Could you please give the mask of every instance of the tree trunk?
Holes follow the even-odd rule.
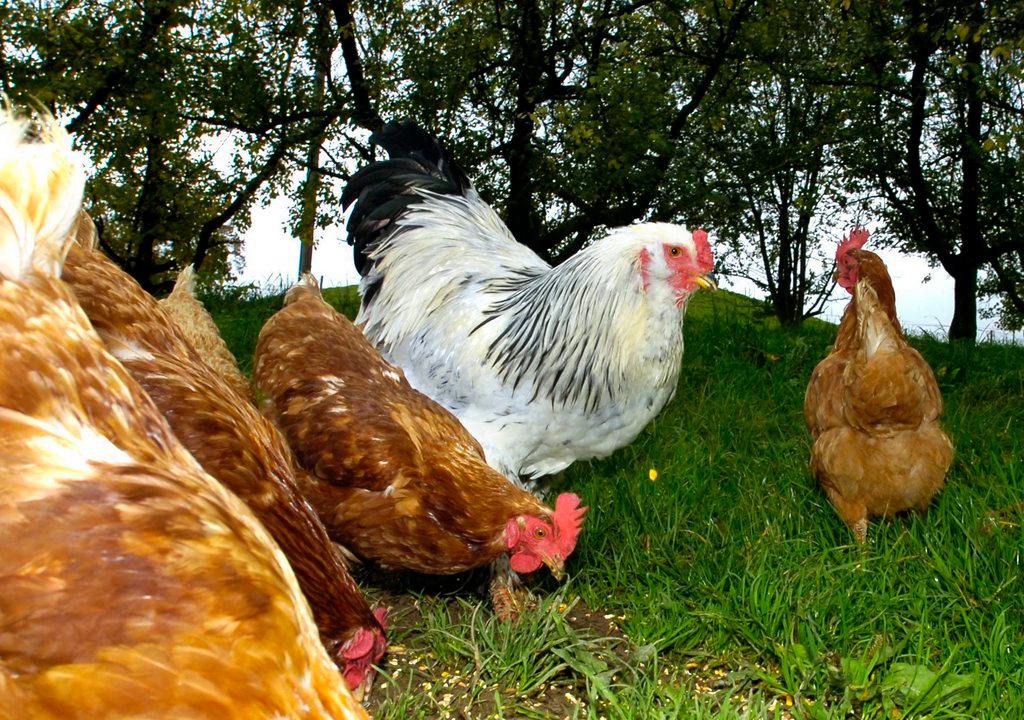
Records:
[[[158,271],[166,268],[166,263],[157,263],[155,256],[158,241],[165,231],[166,204],[164,200],[166,181],[164,154],[164,139],[154,128],[147,135],[146,162],[143,180],[135,210],[133,225],[137,241],[124,259],[124,268],[145,289],[151,292],[156,289],[153,276]],[[150,129],[156,124],[156,118],[150,117],[148,121]]]
[[[954,313],[949,332],[949,340],[965,340],[975,343],[977,330],[977,279],[979,260],[984,248],[980,216],[981,194],[980,190],[982,155],[981,144],[982,126],[981,73],[982,51],[980,42],[972,31],[968,42],[963,71],[963,100],[966,112],[961,144],[961,165],[963,176],[961,188],[959,221],[961,240],[960,262],[962,272],[955,276]],[[979,2],[972,6],[970,19],[974,27],[979,27],[984,19]]]
[[[369,84],[365,76],[355,32],[356,26],[351,7],[351,0],[327,0],[333,13],[348,77],[352,101],[351,116],[352,121],[359,126],[374,132],[380,130],[384,124],[374,103]]]
[[[954,312],[949,331],[949,340],[964,340],[972,343],[976,341],[977,329],[977,267],[966,267],[966,262],[964,267],[954,275]]]
[[[506,206],[505,221],[514,237],[546,259],[551,260],[550,249],[541,242],[539,216],[533,200],[534,183],[533,176],[534,167],[532,142],[535,129],[533,115],[537,107],[537,99],[544,76],[544,65],[540,11],[535,0],[520,0],[516,4],[516,16],[515,37],[512,42],[513,64],[517,78],[516,101],[512,135],[505,154],[509,169],[509,193]]]
[[[315,233],[318,205],[318,193],[321,182],[320,164],[319,160],[325,132],[321,132],[310,139],[307,150],[306,161],[307,174],[301,192],[301,209],[296,234],[301,243],[298,271],[298,278],[311,271],[312,256],[315,240]],[[321,107],[324,100],[327,71],[331,56],[332,48],[328,40],[326,7],[322,4],[318,7],[316,32],[317,40],[314,61],[314,92],[313,107]]]

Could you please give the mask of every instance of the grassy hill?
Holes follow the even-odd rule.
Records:
[[[868,544],[858,548],[807,470],[810,442],[802,415],[803,393],[812,368],[830,349],[836,327],[814,321],[792,332],[762,318],[756,302],[724,292],[695,297],[686,321],[686,347],[677,397],[632,445],[601,461],[576,464],[557,483],[580,494],[591,508],[565,584],[545,580],[535,587],[541,605],[515,626],[497,625],[467,578],[434,587],[420,582],[370,580],[372,591],[394,606],[390,653],[370,707],[377,718],[671,718],[1014,717],[1024,712],[1024,580],[1020,564],[1024,540],[1024,348],[1004,346],[957,347],[926,338],[914,341],[938,375],[947,407],[944,424],[957,449],[947,486],[927,515],[871,523]],[[258,329],[281,298],[222,297],[208,299],[226,338],[248,371]],[[352,288],[327,291],[332,303],[351,314],[357,302]]]

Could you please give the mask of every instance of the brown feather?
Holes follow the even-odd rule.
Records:
[[[941,395],[931,369],[918,352],[907,343],[896,314],[895,293],[885,265],[876,254],[861,249],[849,252],[858,261],[859,281],[843,316],[833,351],[814,370],[805,396],[804,415],[814,440],[810,467],[841,517],[862,541],[866,536],[867,519],[911,509],[925,510],[936,493],[943,487],[945,475],[952,460],[952,444],[938,424],[942,411]]]
[[[218,328],[212,317],[200,301],[194,296],[194,275],[190,265],[180,273],[172,291],[167,297],[159,301],[160,305],[172,318],[184,337],[206,362],[212,368],[235,390],[238,395],[250,401],[253,400],[250,384],[242,374],[235,359],[221,336]]]
[[[487,465],[479,444],[452,414],[410,386],[401,370],[385,362],[350,321],[324,303],[313,280],[290,289],[284,308],[269,320],[259,335],[254,371],[255,384],[269,396],[275,417],[301,462],[316,479],[304,489],[334,538],[359,555],[390,567],[437,574],[454,573],[486,564],[507,550],[503,536],[507,521],[522,514],[550,518],[552,511]]]
[[[101,253],[75,246],[69,252],[63,275],[111,352],[119,359],[162,411],[178,438],[207,471],[248,504],[278,542],[295,571],[327,647],[334,654],[362,628],[384,634],[368,604],[342,562],[317,515],[299,491],[295,477],[295,461],[282,435],[237,390],[200,358],[162,306]]]
[[[0,694],[0,717],[64,720],[147,717],[206,718],[364,718],[318,640],[311,617],[292,574],[264,529],[239,500],[206,474],[180,444],[143,390],[105,350],[68,290],[58,281],[35,277],[31,283],[0,279],[0,473],[5,483],[0,498]]]

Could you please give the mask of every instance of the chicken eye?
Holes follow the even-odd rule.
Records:
[[[547,533],[544,528],[536,528],[534,532],[535,536],[539,539],[546,537]]]
[[[678,256],[680,253],[680,248],[676,246],[674,246],[670,248],[670,255],[674,256]]]

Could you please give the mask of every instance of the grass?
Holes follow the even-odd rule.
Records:
[[[1024,515],[1024,348],[995,345],[953,346],[925,336],[914,341],[937,373],[946,404],[945,426],[957,449],[947,486],[927,514],[871,523],[867,545],[856,546],[807,471],[810,443],[802,415],[803,393],[812,368],[831,348],[835,326],[812,322],[795,331],[761,319],[756,303],[722,292],[694,299],[686,323],[686,348],[676,400],[630,446],[601,461],[577,463],[558,483],[580,494],[591,509],[566,583],[545,580],[537,591],[542,603],[516,626],[500,625],[475,594],[404,593],[396,600],[408,610],[396,614],[383,690],[372,708],[377,718],[507,717],[634,718],[895,718],[1005,718],[1024,713],[1024,582],[1021,574]],[[248,369],[258,329],[281,298],[223,296],[207,298],[231,346]],[[357,300],[351,288],[328,291],[331,302],[351,314]],[[587,622],[583,617],[612,619],[611,624]]]

